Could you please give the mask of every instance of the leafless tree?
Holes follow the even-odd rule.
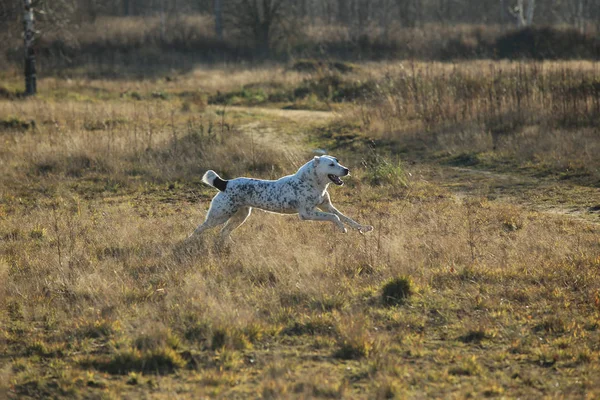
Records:
[[[222,9],[222,0],[214,0],[214,12],[215,28],[215,32],[217,36],[219,39],[223,39],[223,30]]]
[[[291,7],[291,1],[285,0],[231,0],[224,9],[225,13],[224,17],[228,19],[229,23],[244,34],[249,34],[253,41],[256,49],[260,56],[268,56],[270,51],[273,40],[273,36],[277,29],[282,29],[285,18]]]
[[[398,16],[399,21],[403,27],[416,27],[420,19],[420,12],[421,2],[417,0],[396,0]]]
[[[589,6],[590,1],[586,0],[576,0],[568,2],[569,10],[569,19],[573,26],[577,29],[582,33],[585,33],[585,29],[586,15],[590,15],[591,11]]]
[[[347,26],[350,22],[351,16],[351,8],[352,2],[348,0],[337,0],[337,18],[339,22]]]
[[[510,13],[514,19],[517,27],[520,28],[530,26],[533,22],[534,13],[535,9],[535,0],[527,0],[527,7],[525,10],[524,0],[517,0],[517,5],[509,9]]]

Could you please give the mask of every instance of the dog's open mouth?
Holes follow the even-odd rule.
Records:
[[[337,185],[343,185],[343,181],[337,176],[332,174],[328,174],[328,178],[334,183]]]

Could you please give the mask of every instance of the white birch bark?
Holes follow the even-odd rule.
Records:
[[[528,3],[526,15],[526,20],[527,26],[531,26],[533,22],[534,13],[535,9],[535,0],[528,0]]]

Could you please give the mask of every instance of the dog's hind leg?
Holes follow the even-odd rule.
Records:
[[[194,232],[186,239],[186,241],[190,240],[204,232],[206,230],[222,224],[228,221],[237,211],[237,209],[231,207],[231,205],[219,194],[214,197],[204,222],[196,228]]]
[[[220,234],[223,239],[228,239],[233,230],[234,230],[243,224],[250,215],[252,208],[250,207],[243,207],[238,210],[227,222],[225,226],[221,230]]]

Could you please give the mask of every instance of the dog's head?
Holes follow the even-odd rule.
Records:
[[[349,170],[338,162],[337,158],[326,155],[321,156],[314,156],[313,162],[315,169],[316,174],[320,177],[327,178],[337,185],[343,185],[343,182],[340,177],[349,175]]]

